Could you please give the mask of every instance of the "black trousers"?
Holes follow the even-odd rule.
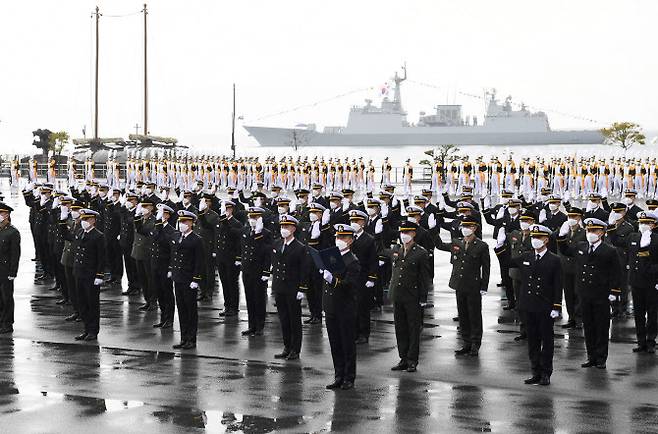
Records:
[[[83,322],[85,334],[96,335],[99,333],[100,311],[100,302],[99,298],[100,290],[100,286],[94,285],[95,276],[88,277],[86,276],[81,277],[79,275],[76,279],[76,287],[78,292],[79,308],[79,314]]]
[[[551,375],[553,370],[552,364],[554,351],[553,324],[553,320],[550,316],[550,311],[543,311],[539,312],[526,312],[525,315],[527,320],[528,352],[531,365],[532,375]]]
[[[366,287],[364,282],[357,292],[357,304],[356,317],[354,322],[356,326],[356,333],[358,337],[362,337],[369,338],[370,332],[370,311],[372,307],[372,302],[373,298],[372,293],[372,288]]]
[[[56,261],[54,265],[55,269],[55,273],[56,281],[61,290],[62,298],[69,301],[70,297],[67,278],[66,280],[65,268],[60,261]],[[61,258],[61,254],[57,257]]]
[[[131,256],[132,246],[121,246],[128,284],[128,289],[142,288],[141,286],[137,271],[137,267],[135,259]]]
[[[501,282],[505,291],[505,294],[508,302],[508,306],[512,307],[516,306],[516,298],[513,285],[512,280],[509,275],[509,267],[499,261],[499,266],[501,274]]]
[[[123,267],[122,256],[123,252],[119,242],[116,238],[109,237],[109,239],[106,239],[107,247],[107,262],[112,280],[116,280],[120,281],[123,276]]]
[[[275,300],[281,327],[282,336],[284,344],[284,350],[288,352],[294,351],[298,353],[301,351],[302,337],[301,306],[300,301],[296,299],[296,293],[291,294],[275,293]]]
[[[310,315],[312,318],[322,318],[322,301],[323,279],[316,268],[313,268],[308,279],[309,287],[306,293]]]
[[[150,260],[136,260],[137,273],[139,277],[144,299],[146,303],[155,303],[157,300],[157,296],[155,293],[153,286],[151,268],[151,264]]]
[[[151,267],[154,286],[156,296],[160,309],[160,318],[162,322],[167,321],[173,321],[175,308],[174,299],[173,284],[170,278],[167,277],[168,271],[168,262],[154,262]]]
[[[65,266],[64,268],[67,284],[69,296],[69,300],[73,308],[75,313],[79,313],[79,298],[75,278],[73,274],[73,267]]]
[[[191,282],[174,282],[176,304],[178,311],[179,320],[181,332],[181,342],[191,342],[196,343],[198,324],[197,290],[189,287]]]
[[[348,305],[332,314],[325,314],[326,327],[329,340],[336,379],[344,381],[354,382],[356,373],[356,349],[354,327],[350,326],[356,321],[356,310],[354,305]]]
[[[234,261],[219,260],[221,261],[217,261],[217,268],[222,286],[222,291],[224,299],[224,307],[226,311],[234,312],[239,310],[239,274],[240,270],[238,266],[236,266]]]
[[[247,307],[248,317],[248,329],[255,331],[264,329],[266,314],[267,290],[267,283],[261,280],[262,274],[262,270],[243,270],[242,277]]]
[[[419,346],[422,321],[422,310],[418,302],[394,302],[394,321],[396,338],[398,349],[400,359],[410,363],[418,363],[419,353]]]
[[[0,279],[0,327],[9,327],[13,326],[14,320],[14,300],[13,296],[14,290],[14,282],[6,279]]]
[[[47,235],[40,235],[37,239],[37,256],[41,264],[42,269],[44,274],[46,274],[50,276],[54,276],[54,273],[52,269],[52,257],[50,254],[47,241]]]
[[[643,346],[648,345],[655,346],[656,337],[658,332],[658,291],[654,288],[648,288],[632,287],[632,292],[634,308],[634,315],[638,345]]]
[[[200,286],[201,296],[205,297],[212,298],[216,286],[215,271],[215,258],[213,258],[211,248],[210,246],[204,246],[204,266],[205,270],[202,276],[202,280]]]
[[[576,283],[576,275],[569,273],[564,273],[563,278],[564,296],[567,312],[569,316],[569,321],[577,321],[581,316],[580,308],[577,294],[575,289]]]
[[[479,291],[457,291],[456,294],[460,333],[465,344],[465,347],[479,349],[481,342],[483,330],[482,325],[482,303]]]
[[[583,320],[583,324],[588,360],[597,363],[606,363],[608,352],[608,343],[610,324],[610,307],[606,299],[605,303],[582,300],[581,305]]]
[[[388,287],[391,278],[392,272],[392,266],[390,261],[388,258],[381,261],[385,263],[378,268],[378,279],[374,296],[376,306],[384,306],[384,289]]]

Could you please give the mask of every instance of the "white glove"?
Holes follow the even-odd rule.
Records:
[[[300,301],[304,298],[304,293],[300,292],[297,292],[296,297],[297,300]]]
[[[374,233],[377,234],[381,234],[383,231],[383,223],[382,219],[378,219],[375,224]]]
[[[497,242],[496,247],[499,248],[503,246],[505,242],[506,239],[505,228],[503,227],[502,226],[499,230],[497,237]]]
[[[428,220],[428,228],[430,229],[434,229],[436,226],[436,218],[434,214],[433,213],[429,215]]]
[[[135,216],[141,216],[143,212],[143,208],[141,204],[138,204],[135,210]]]
[[[57,208],[60,204],[60,200],[59,196],[53,199],[53,202],[51,206],[51,209],[53,209]]]
[[[241,265],[241,261],[235,261],[234,264],[237,268],[238,267]]]
[[[656,284],[655,287],[656,290],[658,290],[658,284]]]
[[[236,199],[239,198],[239,193],[237,189],[236,189],[233,194],[232,197],[232,198]]]
[[[315,239],[319,238],[321,234],[320,227],[320,222],[316,221],[313,224],[312,222],[311,233],[311,239]]]
[[[322,272],[323,278],[326,282],[331,284],[333,280],[333,276],[332,273],[327,270],[323,270]]]
[[[564,236],[568,234],[570,229],[569,222],[567,221],[565,221],[561,226],[559,230],[559,235],[560,237]]]
[[[26,191],[30,192],[30,191],[34,190],[34,183],[31,182],[27,184],[25,190]]]
[[[381,214],[382,218],[386,218],[387,217],[389,212],[389,208],[387,204],[386,203],[382,203],[381,206]]]
[[[170,270],[167,274],[167,278],[172,278],[172,273]]]
[[[289,204],[289,214],[292,214],[296,209],[298,204],[298,200],[296,198],[292,198]]]
[[[640,247],[643,248],[649,246],[651,239],[651,231],[647,231],[643,233],[642,233],[640,241]]]
[[[566,202],[569,202],[571,198],[571,194],[569,190],[566,190],[564,194],[563,200]]]
[[[349,206],[349,201],[345,200],[343,200],[342,203],[342,211],[344,212],[348,210]]]
[[[256,225],[254,229],[254,230],[256,234],[260,234],[262,232],[263,228],[263,223],[262,218],[258,218],[260,219],[257,219]]]
[[[95,278],[94,280],[94,284],[95,286],[99,286],[102,285],[103,281],[103,279],[99,278]]]
[[[261,276],[261,281],[266,282],[270,279],[269,278],[268,276]]]
[[[6,278],[10,281],[13,281],[16,277],[17,276],[8,276],[8,278]],[[658,290],[658,286],[657,284],[657,288]]]
[[[614,295],[610,294],[608,297],[608,300],[611,302],[615,302],[617,299],[618,298]]]
[[[191,282],[189,286],[191,290],[192,289],[198,289],[199,287],[198,283],[194,282]]]
[[[216,257],[216,253],[214,251],[212,254],[213,259],[214,258]]]
[[[330,209],[325,209],[323,212],[321,220],[321,222],[323,226],[329,223],[331,215],[330,214]]]
[[[481,296],[485,296],[487,293],[488,292],[484,290],[480,290],[480,294]]]
[[[116,237],[117,241],[120,241],[120,235],[119,235]]]
[[[69,209],[66,207],[62,207],[60,211],[60,220],[64,220],[68,217],[69,213]]]
[[[560,313],[558,310],[553,310],[550,312],[550,316],[553,320],[554,319],[558,317],[559,317]]]
[[[483,200],[483,205],[484,209],[489,209],[491,205],[491,199],[489,195],[486,195]]]
[[[608,220],[608,224],[610,225],[614,225],[616,223],[620,216],[619,215],[617,212],[612,211],[609,216]]]
[[[380,260],[379,259],[378,264],[380,267],[384,266],[385,262]]]
[[[504,217],[505,207],[503,206],[501,206],[498,211],[496,215],[496,220],[502,219]]]
[[[539,221],[540,223],[544,223],[547,219],[546,214],[546,210],[542,208],[539,214]]]
[[[366,282],[365,286],[366,288],[370,288],[374,287],[375,283],[374,282],[369,280],[369,281]]]
[[[206,199],[204,199],[200,201],[199,206],[199,211],[203,211],[207,208],[207,204],[205,200]]]
[[[391,203],[393,207],[396,207],[398,205],[398,201],[397,197],[393,197],[392,201]]]

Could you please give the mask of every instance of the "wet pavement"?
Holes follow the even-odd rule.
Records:
[[[323,387],[334,378],[325,327],[305,324],[301,360],[281,363],[272,356],[283,347],[276,312],[270,301],[265,337],[245,338],[239,334],[247,325],[243,297],[240,317],[220,321],[221,296],[200,305],[198,348],[191,351],[172,350],[171,345],[179,341],[178,322],[169,330],[152,329],[158,313],[137,311],[142,298],[121,296],[118,288],[102,292],[101,331],[97,343],[77,343],[72,338],[80,332],[80,323],[63,322],[71,307],[55,305],[59,293],[33,283],[34,263],[26,209],[20,196],[2,181],[7,203],[17,208],[11,219],[23,235],[23,254],[15,289],[16,317],[14,336],[0,335],[0,431],[20,433],[99,432],[318,432],[333,431],[356,432],[658,432],[658,359],[653,355],[633,355],[634,331],[632,319],[614,321],[607,371],[579,367],[585,356],[582,330],[566,331],[556,326],[556,346],[552,384],[548,387],[523,385],[529,374],[526,343],[512,341],[518,333],[511,313],[501,310],[498,267],[493,255],[491,288],[483,303],[485,332],[479,359],[454,357],[453,350],[457,348],[454,293],[447,287],[450,267],[446,253],[436,252],[435,289],[429,300],[436,306],[426,312],[419,367],[415,374],[389,371],[398,360],[390,307],[374,315],[370,343],[359,347],[355,390],[330,392]]]

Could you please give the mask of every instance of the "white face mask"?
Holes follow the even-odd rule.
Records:
[[[525,231],[529,229],[531,225],[530,223],[523,221],[521,223],[520,221],[520,226],[521,230]]]
[[[599,238],[598,234],[591,232],[587,232],[586,236],[587,240],[590,244],[592,244],[596,243],[599,239]]]
[[[347,249],[348,247],[348,245],[346,241],[340,239],[336,239],[335,241],[335,245],[339,248],[340,251],[343,251]]]
[[[90,191],[91,195],[95,195],[97,193],[97,189],[96,187],[92,187]]]
[[[545,244],[543,240],[538,238],[531,238],[531,244],[534,250],[539,250],[543,248]]]
[[[128,203],[127,201],[125,205],[128,210],[132,210],[134,207],[135,209],[135,207],[134,203],[129,201]]]
[[[202,211],[208,208],[205,198],[204,200],[200,201],[199,206],[199,210]]]
[[[570,218],[567,220],[569,225],[570,226],[572,227],[578,225],[578,220],[571,218]]]
[[[183,201],[183,204],[187,206],[188,205],[189,205],[191,201],[190,200],[188,197],[184,197],[182,203]]]
[[[402,233],[400,236],[401,241],[403,244],[407,244],[413,240],[412,236],[408,234]]]
[[[154,192],[155,191],[151,188],[147,188],[149,189],[146,189],[146,193],[149,195],[153,194]]]
[[[262,205],[262,198],[259,197],[254,200],[254,206],[259,207],[263,206]]]
[[[648,224],[639,224],[638,228],[640,233],[644,233],[651,230],[651,226]]]
[[[278,206],[277,209],[278,213],[282,215],[287,213],[287,208],[282,206]]]
[[[286,228],[281,228],[280,231],[281,237],[285,239],[289,237],[291,234],[291,230]]]
[[[462,227],[461,230],[462,235],[465,237],[471,236],[473,233],[473,229],[469,227]]]
[[[178,223],[179,231],[184,234],[188,232],[190,228],[190,227],[188,223],[180,222]]]
[[[339,204],[339,203],[335,201],[331,201],[330,204],[330,208],[333,210],[337,208],[338,208]]]
[[[351,222],[350,225],[357,233],[361,232],[362,228],[362,226],[357,222]]]
[[[313,196],[316,197],[316,198],[320,196],[321,192],[321,190],[314,189],[313,192]]]
[[[257,219],[253,219],[251,218],[249,219],[248,220],[249,225],[252,229],[253,228],[255,227],[257,223]]]
[[[599,207],[599,202],[589,201],[588,202],[588,207],[591,209],[595,209]]]
[[[272,192],[272,196],[273,198],[277,198],[279,194],[276,190],[275,192]]]
[[[86,231],[91,227],[91,223],[85,220],[82,220],[81,223],[82,228]]]
[[[317,214],[315,213],[311,213],[310,212],[309,217],[310,222],[314,222],[319,220],[319,218]]]
[[[73,219],[77,219],[81,216],[80,215],[79,211],[73,211],[72,210],[71,215]]]
[[[559,205],[554,203],[550,203],[549,206],[549,210],[553,212],[557,211],[559,209]]]
[[[104,198],[108,195],[107,194],[105,191],[101,191],[99,194],[99,197],[100,195],[101,199],[106,199]]]
[[[346,198],[344,198],[341,200],[341,204],[344,205],[349,205],[350,203],[350,199]]]
[[[633,203],[633,199],[629,197],[624,197],[621,202],[627,205],[631,205]]]
[[[509,214],[513,216],[518,214],[518,208],[513,207],[509,207],[511,208],[508,208]]]
[[[372,217],[376,215],[377,215],[377,210],[375,208],[369,207],[367,209],[368,216]]]

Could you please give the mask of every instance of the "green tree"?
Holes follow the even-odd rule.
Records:
[[[60,155],[64,148],[69,142],[69,134],[65,131],[60,131],[58,132],[51,132],[48,139],[49,150],[54,152],[56,155]]]
[[[634,145],[644,145],[646,140],[645,136],[642,132],[639,125],[631,122],[615,122],[608,128],[601,129],[601,132],[604,138],[604,143],[613,146],[617,146],[623,149],[624,153]]]
[[[453,144],[444,144],[439,146],[435,149],[425,151],[425,154],[433,157],[434,161],[439,161],[441,164],[444,177],[446,170],[446,163],[451,161],[459,157],[456,155],[460,150],[460,148]],[[431,167],[431,163],[427,160],[422,160],[419,164],[429,164]]]

